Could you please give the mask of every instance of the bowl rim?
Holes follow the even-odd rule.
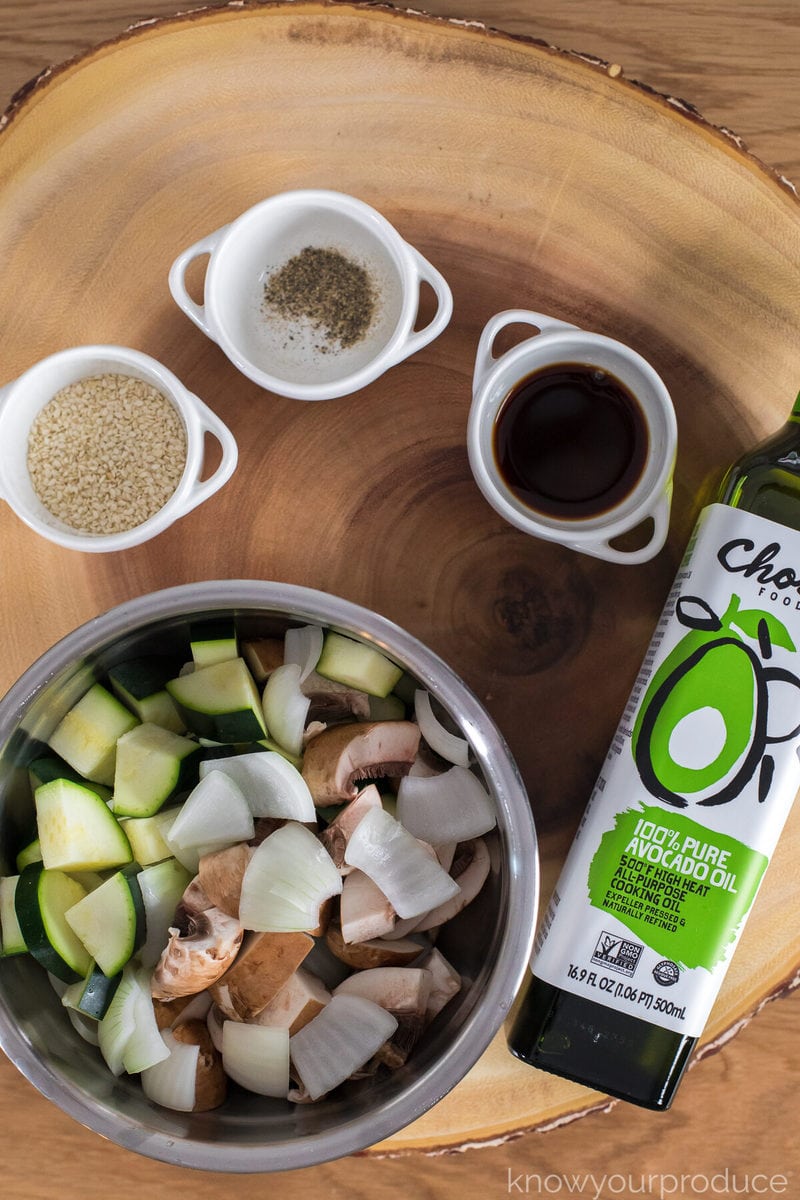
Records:
[[[287,1170],[315,1165],[362,1150],[397,1133],[442,1099],[469,1071],[503,1025],[526,973],[532,949],[539,894],[539,864],[536,833],[526,790],[504,738],[475,695],[445,661],[400,626],[369,609],[317,589],[270,581],[239,579],[184,584],[141,595],[85,622],[48,649],[25,671],[0,702],[0,749],[4,748],[30,703],[59,673],[130,632],[190,613],[232,608],[243,613],[260,609],[303,621],[323,623],[361,637],[385,650],[463,718],[460,723],[496,799],[508,866],[506,924],[500,935],[496,963],[482,994],[444,1054],[408,1086],[379,1107],[328,1130],[259,1146],[213,1143],[192,1138],[180,1139],[155,1131],[143,1135],[141,1123],[123,1113],[114,1114],[63,1078],[42,1058],[12,1020],[0,993],[0,1048],[39,1091],[74,1119],[124,1148],[175,1165],[229,1173]]]

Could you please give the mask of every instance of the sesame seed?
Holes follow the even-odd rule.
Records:
[[[178,413],[166,396],[151,384],[131,376],[109,373],[77,381],[60,390],[41,410],[32,424],[28,441],[28,469],[35,492],[51,514],[75,530],[93,534],[113,534],[133,529],[158,512],[173,494],[183,474],[187,452],[185,427]]]

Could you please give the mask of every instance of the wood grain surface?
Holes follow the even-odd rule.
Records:
[[[793,1036],[800,996],[770,1004],[736,1039],[692,1069],[670,1114],[653,1116],[622,1105],[543,1133],[528,1134],[503,1145],[434,1158],[404,1157],[398,1161],[354,1160],[286,1175],[279,1182],[287,1196],[344,1195],[492,1196],[514,1194],[567,1194],[567,1178],[590,1174],[582,1194],[597,1192],[604,1176],[615,1177],[599,1195],[670,1195],[669,1176],[696,1175],[670,1194],[700,1195],[705,1180],[728,1170],[729,1184],[762,1173],[745,1194],[797,1194],[800,1163],[794,1130],[800,1050]],[[754,153],[790,178],[800,179],[800,59],[800,15],[793,4],[690,3],[680,0],[659,4],[601,0],[565,4],[556,15],[542,2],[465,1],[458,6],[430,3],[431,13],[479,21],[622,64],[626,75],[693,102],[710,122],[735,129]],[[124,1198],[147,1189],[160,1196],[177,1187],[198,1196],[266,1194],[275,1181],[194,1175],[135,1158],[89,1134],[51,1107],[3,1060],[0,1064],[0,1123],[6,1145],[4,1191],[9,1197],[98,1196],[109,1190]],[[23,540],[6,512],[2,513],[2,625],[5,636],[4,686],[59,634],[122,597],[206,573],[209,567],[181,554],[181,539],[173,540],[170,568],[148,551],[76,567],[70,555],[37,547],[33,571],[19,553]],[[106,2],[71,5],[32,0],[24,5],[0,4],[0,106],[41,69],[121,31],[131,20],[172,13],[175,4]],[[477,646],[477,658],[464,663],[435,606],[436,578],[418,582],[392,602],[382,588],[341,568],[326,579],[307,577],[282,539],[267,536],[267,549],[250,539],[233,557],[216,548],[212,563],[230,563],[234,575],[243,563],[288,579],[325,586],[381,608],[433,644],[487,694],[488,658],[497,648]],[[685,459],[676,541],[679,547],[690,509],[690,493],[711,461],[774,423],[798,369],[797,352],[777,347],[773,373],[766,352],[743,382],[730,381],[730,398],[745,429],[719,408],[718,447],[711,421],[696,423],[705,441]],[[625,630],[634,669],[675,562],[661,561],[638,595],[634,586]],[[568,835],[543,787],[542,829],[549,859],[559,854]],[[514,747],[530,779],[536,767],[521,728],[498,696],[487,701],[518,742]],[[798,307],[785,261],[775,287],[783,327]],[[491,528],[512,563],[506,592],[510,607],[521,602],[516,545]],[[448,562],[481,590],[479,563],[440,546]],[[613,726],[630,675],[605,697],[609,710],[598,725],[604,737]],[[53,293],[43,351],[60,345],[59,300]],[[764,967],[763,988],[753,991],[742,1012],[780,981],[779,961]],[[28,364],[18,361],[6,322],[2,379]],[[198,372],[210,361],[208,348],[188,338],[183,366],[199,353]],[[38,603],[54,613],[50,622],[22,622],[23,610]],[[381,495],[370,494],[364,520],[382,528]],[[295,447],[291,423],[279,405],[276,420],[289,454]],[[74,327],[85,335],[98,315],[97,293]],[[590,757],[571,782],[576,800],[595,766]],[[574,598],[569,557],[556,557],[566,593]],[[438,241],[422,220],[415,229],[433,258]],[[466,296],[470,275],[465,264],[456,264],[456,292]],[[331,432],[320,419],[311,433],[320,452]],[[462,488],[461,466],[443,476],[445,487]],[[397,559],[407,572],[413,546],[405,542]],[[447,613],[457,627],[469,629],[468,614]],[[319,532],[306,554],[310,563],[320,556]],[[768,1192],[762,1177],[787,1176],[784,1193],[777,1177]],[[484,298],[488,317],[501,290]],[[788,882],[794,876],[789,859],[779,868]],[[409,452],[422,431],[407,430]],[[509,661],[500,664],[500,677],[514,673]],[[252,412],[258,399],[248,391],[245,403]],[[743,367],[734,353],[730,375]],[[787,978],[797,960],[785,959]],[[141,330],[160,337],[144,320]],[[450,355],[464,349],[452,341]]]

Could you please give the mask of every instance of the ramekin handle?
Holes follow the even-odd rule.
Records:
[[[208,336],[213,338],[206,320],[205,307],[192,300],[187,291],[185,281],[186,272],[192,261],[205,254],[211,254],[228,227],[225,226],[190,246],[177,257],[171,266],[168,279],[170,291],[175,301],[185,314]]]
[[[512,324],[520,324],[529,325],[541,333],[557,329],[575,330],[577,326],[531,310],[513,309],[499,312],[488,321],[482,332],[477,349],[473,374],[473,396],[480,390],[486,377],[498,360],[493,353],[494,342],[502,329]]]

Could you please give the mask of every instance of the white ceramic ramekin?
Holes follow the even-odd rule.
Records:
[[[252,207],[232,222],[190,246],[173,262],[168,283],[176,303],[205,334],[217,344],[240,371],[263,388],[281,395],[309,401],[337,398],[359,390],[436,338],[448,324],[452,311],[452,295],[444,277],[373,208],[354,197],[336,191],[308,189],[277,194]],[[335,250],[364,267],[377,286],[376,316],[363,337],[347,348],[325,345],[316,348],[314,328],[287,322],[263,310],[264,286],[270,274],[309,246]],[[194,302],[186,289],[185,275],[192,261],[210,255],[205,277],[203,305]],[[425,328],[414,331],[422,282],[429,284],[437,296],[437,311]]]
[[[47,357],[0,390],[0,497],[33,531],[66,548],[89,552],[119,551],[149,540],[213,495],[231,477],[238,460],[237,445],[230,431],[198,397],[189,391],[172,372],[155,359],[136,350],[114,345],[89,345],[70,348]],[[186,462],[180,481],[170,498],[151,518],[128,530],[111,534],[94,534],[75,530],[49,512],[36,494],[27,466],[29,432],[37,415],[59,390],[77,381],[106,373],[124,374],[145,381],[159,390],[172,404],[183,423],[186,435]],[[211,434],[221,445],[221,462],[210,477],[202,480],[205,433]]]

